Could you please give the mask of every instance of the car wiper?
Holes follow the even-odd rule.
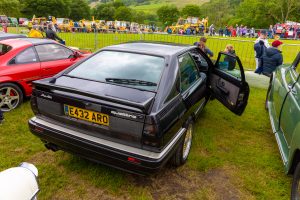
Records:
[[[130,85],[134,85],[151,86],[157,86],[157,83],[146,81],[134,79],[130,79],[116,78],[106,78],[105,80],[108,82],[122,84]]]

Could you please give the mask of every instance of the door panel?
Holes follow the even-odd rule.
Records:
[[[286,79],[287,89],[288,93],[283,105],[280,117],[280,132],[282,132],[286,141],[287,145],[290,147],[293,138],[293,134],[298,132],[299,134],[300,132],[300,125],[299,127],[300,121],[300,80],[296,81],[293,85],[293,81],[297,78],[295,78],[298,73],[295,69],[298,71],[297,66],[299,62],[299,59],[298,62],[294,63],[291,68],[290,66],[289,72],[287,76],[292,78],[288,78]]]
[[[39,45],[35,46],[37,52],[41,63],[42,75],[44,78],[47,77],[52,76],[56,74],[65,69],[73,64],[78,60],[75,56],[74,58],[74,52],[71,50],[65,47],[58,44],[41,44],[43,45]]]
[[[274,75],[268,104],[270,114],[272,122],[276,131],[280,130],[279,120],[282,110],[284,102],[287,97],[288,93],[293,86],[297,80],[298,74],[294,69],[298,69],[297,66],[300,58],[299,54],[297,58],[295,60],[291,67],[282,67],[278,69]],[[288,98],[293,101],[291,97]]]
[[[182,96],[182,97],[187,108],[188,109],[192,107],[198,102],[205,96],[206,80],[206,76],[204,73],[200,73],[195,62],[190,54],[191,53],[186,53],[178,57],[178,63],[180,74],[180,88]]]
[[[295,85],[288,94],[283,106],[282,111],[282,113],[280,119],[280,128],[284,136],[288,146],[290,147],[291,142],[293,134],[295,133],[295,130],[300,121],[300,109],[299,105],[300,99],[300,84],[296,83]],[[300,131],[299,129],[298,132]]]
[[[31,85],[32,81],[37,80],[41,78],[41,69],[40,62],[38,62],[36,54],[33,48],[31,47],[30,47],[25,50],[21,52],[9,62],[8,66],[7,66],[3,69],[1,73],[4,75],[8,76],[13,80],[23,85],[25,89],[25,95],[30,95],[32,90]]]
[[[238,57],[234,55],[225,53],[219,53],[217,61],[214,67],[210,70],[209,75],[209,86],[213,95],[225,106],[231,111],[237,115],[241,115],[244,111],[246,107],[248,99],[249,93],[249,87],[247,82],[245,81],[245,77],[243,67]]]

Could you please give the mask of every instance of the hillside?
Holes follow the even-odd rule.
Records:
[[[153,13],[151,12],[156,12],[161,6],[166,5],[174,4],[175,5],[179,8],[181,8],[188,4],[196,4],[200,5],[206,2],[209,2],[209,0],[150,0],[150,4],[146,5],[130,6],[131,8],[135,10],[148,12]],[[96,2],[92,2],[90,5],[91,7],[95,7],[97,3]]]

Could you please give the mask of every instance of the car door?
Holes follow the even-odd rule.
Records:
[[[10,60],[7,66],[6,70],[6,75],[10,76],[12,80],[16,81],[24,85],[31,86],[31,82],[35,80],[37,80],[41,78],[41,70],[40,63],[37,57],[36,50],[32,47],[30,47],[18,53],[15,57]],[[26,91],[29,91],[28,94],[31,93],[31,88],[26,88]]]
[[[201,73],[198,68],[192,56],[191,52],[186,52],[178,57],[178,63],[180,74],[180,89],[182,96],[183,99],[187,109],[188,109],[192,107],[196,108],[191,110],[196,112],[197,115],[198,111],[199,110],[194,110],[199,107],[198,103],[199,103],[201,99],[202,99],[204,103],[204,100],[206,88],[206,81],[207,77],[205,73]]]
[[[268,107],[270,115],[271,121],[274,131],[276,131],[280,130],[280,126],[279,121],[283,105],[288,93],[293,86],[297,80],[298,76],[295,70],[293,69],[296,67],[282,67],[273,74],[272,82],[270,86],[270,93],[268,101]],[[298,55],[294,62],[291,66],[296,66],[296,64],[300,58],[300,54],[298,54]]]
[[[45,77],[49,77],[54,75],[65,69],[73,64],[77,61],[77,57],[75,56],[74,55],[74,51],[71,50],[61,45],[52,43],[54,44],[43,44],[35,46],[37,52],[41,63],[42,75],[45,79]]]
[[[243,67],[241,62],[237,56],[230,54],[219,52],[218,58],[216,62],[209,70],[209,75],[208,86],[213,96],[217,99],[232,112],[238,115],[242,114],[246,107],[250,90],[247,81],[246,83]]]
[[[295,83],[290,83],[288,86],[287,90],[287,95],[283,104],[279,122],[280,131],[279,132],[284,135],[285,141],[287,144],[288,148],[290,148],[293,139],[293,135],[298,132],[299,134],[300,128],[300,82],[299,78],[300,68],[299,64],[300,56],[300,52],[298,56],[298,57],[290,68],[290,73],[293,73],[295,77],[298,77]]]

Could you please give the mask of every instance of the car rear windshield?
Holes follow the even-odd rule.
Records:
[[[123,52],[113,51],[102,51],[79,65],[67,74],[70,76],[87,79],[121,85],[128,87],[132,87],[145,90],[155,91],[160,80],[161,74],[165,64],[164,58],[156,56],[145,55],[134,53]]]
[[[3,44],[0,43],[0,56],[5,54],[11,50],[12,48],[13,47]]]

